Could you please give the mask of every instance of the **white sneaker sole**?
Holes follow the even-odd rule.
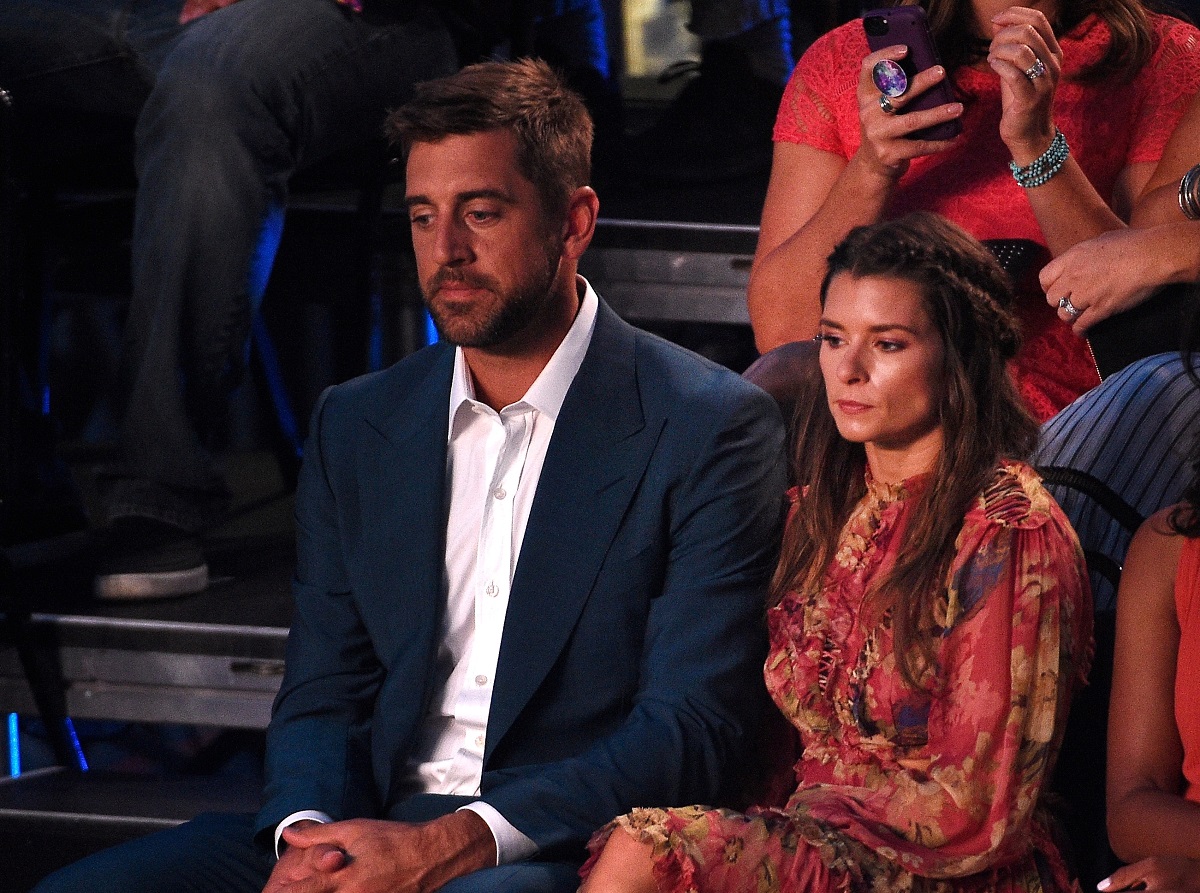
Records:
[[[199,567],[176,571],[112,574],[97,576],[94,583],[94,593],[97,598],[105,600],[133,600],[159,598],[194,594],[202,591],[208,586],[208,566],[202,563]]]

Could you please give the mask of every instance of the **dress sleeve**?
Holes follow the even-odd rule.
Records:
[[[847,38],[846,25],[818,39],[802,56],[793,72],[782,98],[773,134],[774,141],[802,144],[845,157],[850,155],[838,130],[839,97],[849,89],[853,91],[855,87],[854,74],[847,76],[846,54],[858,53],[849,61],[856,72],[858,62],[865,54],[865,39],[861,47],[852,46],[856,42]],[[856,20],[848,25],[862,28]]]
[[[803,808],[918,876],[959,877],[1001,865],[1028,853],[1033,836],[1033,812],[1061,740],[1071,696],[1085,666],[1090,640],[1090,598],[1079,544],[1061,512],[1049,504],[1044,511],[1022,512],[1014,520],[974,511],[963,527],[952,569],[944,637],[938,653],[938,684],[928,696],[927,740],[921,746],[888,749],[865,798],[860,787],[805,791]]]
[[[1200,32],[1194,27],[1169,16],[1154,16],[1157,43],[1154,53],[1137,78],[1141,93],[1141,100],[1133,132],[1127,163],[1156,162],[1161,158],[1163,149],[1192,97],[1200,87]]]

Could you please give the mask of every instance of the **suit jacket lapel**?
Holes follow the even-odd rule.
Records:
[[[591,590],[602,563],[656,444],[660,429],[646,427],[637,382],[634,331],[602,302],[591,344],[557,420],[531,511],[510,594],[489,717],[485,762],[555,663]]]
[[[446,347],[433,361],[422,379],[403,382],[404,392],[393,404],[374,407],[363,421],[369,428],[358,457],[362,517],[369,520],[370,529],[363,529],[363,552],[374,591],[382,594],[363,607],[370,612],[377,648],[391,653],[380,655],[390,662],[390,675],[403,680],[413,694],[404,707],[411,715],[390,718],[409,734],[416,728],[428,696],[429,672],[434,665],[442,607],[445,540],[445,477],[449,391],[455,351]]]

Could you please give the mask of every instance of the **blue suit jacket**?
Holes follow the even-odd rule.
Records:
[[[746,743],[762,699],[764,593],[777,555],[784,488],[783,427],[774,401],[736,375],[625,323],[601,302],[592,343],[558,417],[536,492],[511,590],[487,731],[481,796],[547,853],[577,850],[597,826],[636,805],[712,801],[746,757]],[[380,373],[330,389],[317,404],[297,496],[298,563],[287,667],[268,735],[268,782],[256,830],[261,835],[295,810],[320,809],[337,819],[361,816],[408,818],[399,786],[430,691],[443,602],[447,427],[453,348],[435,345]]]

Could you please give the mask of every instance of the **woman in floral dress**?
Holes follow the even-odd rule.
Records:
[[[1091,613],[1083,560],[1074,532],[1031,468],[1018,460],[1031,449],[1036,431],[1005,368],[1019,346],[1018,324],[1003,307],[1010,288],[989,253],[963,231],[932,214],[918,214],[854,230],[833,253],[821,291],[820,364],[823,382],[798,420],[797,467],[800,480],[768,611],[771,648],[764,672],[771,696],[802,739],[793,792],[783,808],[756,807],[744,814],[702,806],[638,809],[597,833],[585,872],[585,892],[638,891],[1055,891],[1074,888],[1038,807],[1063,731],[1071,694],[1087,669]]]

